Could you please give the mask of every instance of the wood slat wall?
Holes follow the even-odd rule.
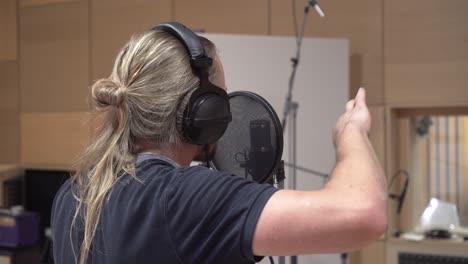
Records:
[[[83,111],[87,109],[86,97],[88,92],[89,72],[89,37],[88,0],[81,0],[51,5],[24,7],[19,9],[20,23],[20,70],[21,112],[52,112]]]
[[[116,56],[121,47],[129,40],[132,35],[149,29],[156,24],[165,21],[171,21],[173,9],[171,0],[135,0],[131,1],[125,0],[100,0],[98,1],[91,1],[91,14],[90,18],[91,28],[91,39],[90,43],[91,47],[91,80],[95,80],[109,76]]]
[[[426,106],[446,105],[468,105],[468,26],[468,1],[464,0],[441,1],[433,0],[422,1],[418,0],[386,0],[385,5],[385,88],[385,98],[388,105]]]
[[[18,98],[19,100],[18,91],[18,65],[17,61],[11,60],[6,61],[0,61],[0,138],[0,163],[17,163],[19,160],[19,109]]]
[[[16,0],[4,0],[0,2],[0,163],[15,163],[19,162],[19,106],[18,62],[17,19],[17,4]]]
[[[385,132],[386,128],[385,123],[385,108],[382,106],[370,106],[369,109],[372,119],[372,123],[371,130],[369,136],[370,136],[370,140],[380,161],[382,166],[385,167],[385,137],[386,133]]]
[[[460,185],[461,194],[460,201],[462,201],[460,210],[459,211],[461,219],[462,219],[460,224],[463,226],[468,226],[468,192],[465,190],[468,190],[468,164],[463,164],[461,172],[463,176]],[[465,118],[461,125],[462,129],[461,128],[462,133],[463,143],[465,147],[460,150],[460,160],[464,161],[468,160],[468,118]]]
[[[2,0],[0,3],[0,60],[17,60],[17,4],[16,0]]]
[[[249,34],[269,34],[269,0],[257,0],[253,1],[249,0],[225,1],[213,0],[201,0],[197,1],[185,0],[173,0],[174,6],[174,19],[190,26],[195,29],[202,29],[212,33],[226,33]]]
[[[18,0],[19,2],[19,6],[22,7],[40,6],[54,4],[66,3],[67,2],[80,1],[78,0]]]
[[[90,133],[89,126],[89,114],[86,112],[43,112],[39,113],[21,113],[21,161],[26,167],[39,168],[45,167],[56,168],[70,169],[77,160],[79,155],[88,141]]]

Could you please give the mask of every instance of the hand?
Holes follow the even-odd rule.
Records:
[[[345,129],[350,127],[355,128],[367,135],[369,134],[371,126],[371,118],[366,102],[366,92],[364,88],[360,88],[355,98],[349,101],[346,105],[346,110],[344,114],[340,117],[335,126],[333,134],[333,138],[335,146],[337,147],[343,136]]]

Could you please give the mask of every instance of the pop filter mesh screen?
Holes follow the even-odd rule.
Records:
[[[281,125],[277,115],[269,103],[264,99],[258,95],[250,92],[234,92],[229,95],[229,99],[232,116],[232,121],[224,134],[218,142],[216,152],[211,162],[211,166],[216,170],[227,171],[233,174],[261,183],[270,182],[271,178],[274,174],[282,155],[283,145],[283,141]]]

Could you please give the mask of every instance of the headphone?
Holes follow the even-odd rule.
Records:
[[[175,37],[184,44],[190,57],[190,63],[194,74],[198,76],[200,80],[200,85],[191,95],[188,103],[184,110],[181,131],[179,133],[185,142],[198,145],[204,145],[214,143],[220,139],[226,130],[228,125],[232,121],[232,116],[230,111],[229,98],[225,90],[215,85],[209,81],[208,69],[213,65],[213,59],[207,56],[199,38],[195,33],[180,23],[174,22],[167,22],[156,25],[152,30],[160,30],[170,34]]]

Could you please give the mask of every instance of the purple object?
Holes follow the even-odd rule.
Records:
[[[29,246],[34,244],[38,241],[39,237],[39,217],[36,213],[30,212],[22,212],[19,214],[12,214],[7,210],[2,210],[0,213],[0,246],[5,247],[10,247],[15,248]]]

